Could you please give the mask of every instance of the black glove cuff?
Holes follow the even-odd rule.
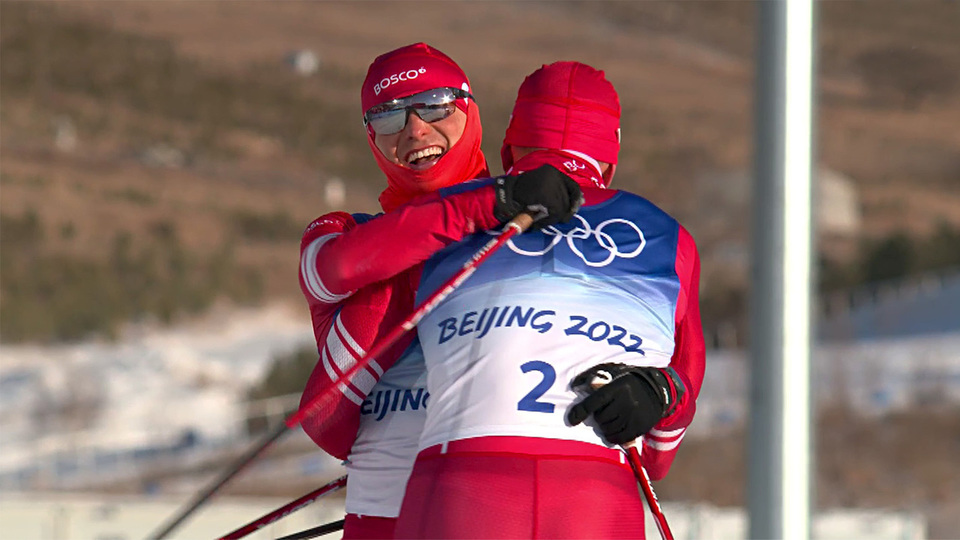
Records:
[[[502,223],[504,223],[512,219],[524,210],[520,203],[514,200],[514,190],[518,177],[505,175],[495,179],[494,184],[495,196],[494,217]]]
[[[667,417],[674,413],[677,407],[681,401],[685,391],[684,386],[675,370],[670,367],[665,368],[636,368],[630,371],[630,373],[644,380],[655,390],[663,408],[661,419]]]

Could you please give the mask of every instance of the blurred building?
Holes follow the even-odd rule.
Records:
[[[826,298],[824,314],[816,325],[817,335],[811,357],[814,396],[820,406],[838,405],[865,416],[875,416],[922,406],[936,406],[960,409],[960,270],[944,274],[871,286]],[[746,352],[740,349],[708,350],[706,381],[697,404],[697,419],[691,428],[691,436],[712,434],[744,425],[747,416],[749,375]]]
[[[696,224],[695,234],[703,259],[729,276],[739,276],[744,280],[749,268],[749,239],[751,223],[751,202],[753,179],[748,171],[713,171],[698,178],[696,182],[696,195],[691,201],[690,214],[697,216],[690,222]],[[817,236],[817,247],[822,251],[841,260],[845,260],[852,256],[861,233],[862,211],[855,180],[838,171],[821,166],[818,172],[813,199],[814,225]]]
[[[74,494],[22,494],[0,498],[0,521],[3,525],[4,537],[20,540],[131,540],[143,538],[155,527],[177,511],[181,501],[175,498],[113,497],[78,493]],[[839,510],[818,513],[812,520],[813,539],[876,540],[922,540],[927,538],[923,516],[914,512]],[[747,523],[742,509],[717,507],[701,504],[668,503],[661,504],[676,540],[740,540],[746,538]],[[170,539],[217,538],[289,501],[280,499],[232,499],[216,500],[174,532]],[[344,511],[342,498],[330,495],[250,535],[250,540],[270,540],[341,519]],[[648,513],[646,524],[646,538],[659,538],[655,522]],[[339,538],[338,534],[326,538]]]
[[[146,537],[181,508],[183,496],[146,497],[114,496],[92,493],[22,493],[0,497],[0,521],[3,539],[23,540],[138,540]],[[167,538],[173,539],[187,539],[218,538],[288,502],[285,498],[219,498],[186,521]],[[332,494],[272,524],[266,526],[245,537],[253,540],[270,540],[344,518],[344,503],[341,494]]]

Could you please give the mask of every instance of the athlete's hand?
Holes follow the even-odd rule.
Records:
[[[536,169],[522,173],[517,176],[502,176],[496,179],[495,184],[496,200],[493,215],[502,222],[508,221],[524,211],[530,211],[532,215],[546,214],[532,224],[531,229],[540,229],[561,222],[567,222],[576,212],[584,200],[580,188],[575,181],[557,169],[549,165],[543,165]]]
[[[674,411],[684,392],[683,384],[670,368],[637,367],[620,364],[600,364],[583,372],[574,378],[570,385],[575,389],[590,389],[596,386],[598,381],[605,384],[591,391],[589,395],[569,409],[567,418],[571,425],[578,425],[592,414],[603,437],[612,444],[623,444],[647,433],[662,419]]]

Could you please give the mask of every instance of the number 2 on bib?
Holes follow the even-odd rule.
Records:
[[[539,383],[518,402],[517,409],[523,411],[549,413],[553,413],[555,408],[554,404],[537,400],[547,392],[556,380],[556,373],[554,367],[550,364],[546,362],[538,360],[533,360],[522,364],[520,368],[523,373],[527,373],[534,371],[541,373],[543,377]]]

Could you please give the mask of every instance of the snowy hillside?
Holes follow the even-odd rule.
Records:
[[[25,466],[39,455],[69,448],[120,450],[170,444],[185,438],[217,442],[235,438],[243,427],[243,395],[247,387],[261,378],[273,357],[313,343],[308,315],[281,306],[257,310],[235,311],[228,316],[213,316],[189,326],[158,330],[130,329],[117,343],[89,342],[58,346],[2,346],[0,354],[0,473]]]

